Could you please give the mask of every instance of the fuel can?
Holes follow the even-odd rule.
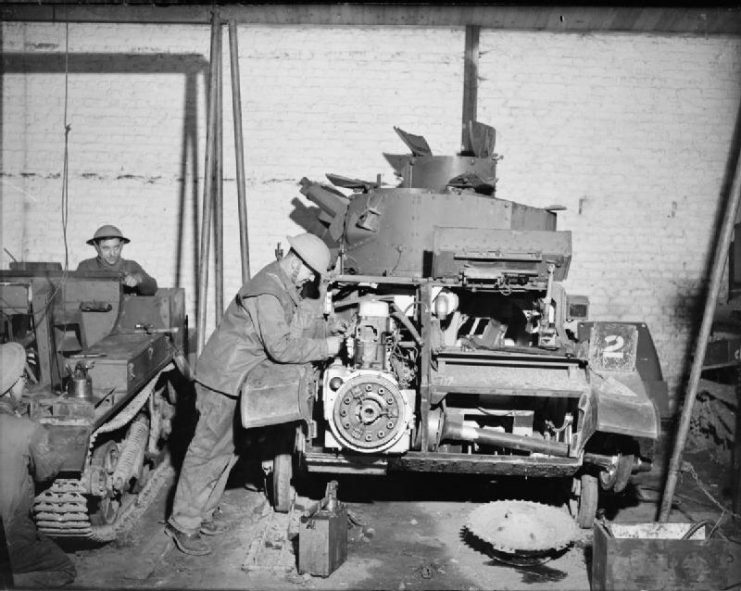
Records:
[[[316,576],[327,577],[339,567],[347,559],[347,512],[342,503],[336,502],[310,516],[301,516],[299,531],[299,552],[298,569],[301,574],[307,573]]]

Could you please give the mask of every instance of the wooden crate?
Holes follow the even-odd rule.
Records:
[[[688,541],[680,539],[692,528],[692,523],[657,523],[611,524],[609,531],[602,523],[595,523],[593,531],[594,535],[592,559],[592,591],[680,589],[688,591],[731,588],[741,583],[741,545],[714,537],[706,541],[704,528],[700,528]]]

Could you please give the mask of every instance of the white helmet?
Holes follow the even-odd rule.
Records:
[[[324,275],[328,270],[330,259],[330,251],[326,244],[317,236],[309,233],[305,233],[292,237],[286,237],[291,247],[307,266],[319,274]]]

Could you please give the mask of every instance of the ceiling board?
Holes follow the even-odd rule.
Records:
[[[544,31],[573,33],[612,32],[701,35],[741,35],[741,3],[734,5],[687,5],[683,7],[660,6],[568,5],[563,6],[527,4],[403,4],[399,3],[275,4],[216,3],[215,8],[224,19],[253,24],[395,26],[454,26],[477,25],[483,28]],[[11,21],[175,23],[206,23],[211,19],[212,5],[186,2],[146,2],[139,0],[103,0],[83,3],[60,0],[15,0],[0,3],[0,20]]]

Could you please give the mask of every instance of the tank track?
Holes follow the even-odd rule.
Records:
[[[76,537],[89,538],[92,534],[92,526],[88,510],[88,505],[84,487],[79,479],[56,479],[51,487],[36,497],[34,508],[36,525],[40,532],[53,537]]]
[[[33,509],[35,521],[39,531],[51,537],[62,538],[90,539],[98,541],[110,541],[129,530],[155,497],[173,470],[167,454],[149,475],[139,493],[126,495],[114,522],[104,525],[93,525],[88,506],[89,494],[82,479],[57,478],[47,490],[37,495]],[[87,460],[88,464],[98,435],[116,430],[130,423],[148,401],[154,390],[155,385],[161,373],[172,368],[168,366],[161,370],[117,415],[97,429],[90,437]]]
[[[151,504],[163,486],[174,473],[168,456],[150,474],[145,485],[137,495],[129,495],[114,522],[110,524],[98,526],[92,524],[88,510],[88,501],[81,481],[73,479],[56,479],[50,488],[38,495],[34,507],[35,519],[39,531],[52,537],[89,539],[97,541],[111,541],[130,530],[139,518]]]

